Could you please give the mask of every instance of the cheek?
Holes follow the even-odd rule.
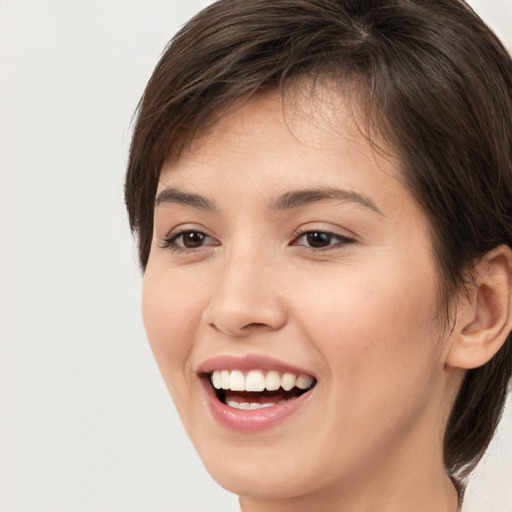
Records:
[[[179,274],[167,271],[163,272],[148,265],[144,278],[142,297],[142,313],[147,336],[153,353],[157,363],[171,392],[183,381],[187,381],[192,374],[189,363],[197,328],[203,311],[203,301],[197,289],[192,286],[190,281],[181,283]]]
[[[353,411],[355,417],[366,417],[369,411],[389,406],[395,397],[398,406],[400,401],[415,400],[416,389],[431,390],[430,383],[443,366],[438,353],[439,327],[436,318],[437,292],[429,265],[423,269],[411,265],[405,267],[388,268],[381,266],[372,271],[367,265],[364,272],[354,268],[326,281],[319,277],[310,283],[302,282],[302,293],[297,292],[295,296],[300,308],[301,327],[315,344],[335,385],[332,397],[333,403],[340,400],[339,393],[351,404],[347,409]],[[411,268],[415,271],[406,272],[403,268]]]
[[[322,333],[329,332],[330,336],[325,338],[325,343],[333,342],[339,348],[337,340],[354,339],[359,347],[372,345],[375,349],[379,348],[386,338],[388,347],[395,344],[403,347],[403,340],[393,335],[399,332],[405,335],[408,331],[432,336],[436,322],[437,300],[437,291],[434,273],[410,263],[403,263],[402,268],[387,268],[383,265],[367,265],[355,266],[333,273],[305,273],[295,276],[293,280],[296,286],[289,294],[301,316],[305,315],[317,334],[322,338]]]

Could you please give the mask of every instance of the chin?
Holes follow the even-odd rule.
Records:
[[[225,489],[239,496],[263,499],[290,499],[312,491],[309,484],[311,477],[298,473],[296,465],[292,465],[289,470],[274,464],[251,464],[250,460],[242,464],[233,464],[229,461],[212,463],[205,463],[206,468],[214,480]]]

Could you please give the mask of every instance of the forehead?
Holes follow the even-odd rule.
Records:
[[[204,125],[177,158],[168,158],[161,170],[159,190],[167,180],[194,181],[202,171],[210,170],[215,172],[217,179],[221,180],[230,165],[239,165],[238,174],[252,173],[255,180],[259,177],[270,177],[264,170],[273,169],[272,177],[295,175],[298,180],[308,174],[311,179],[318,177],[318,168],[326,166],[342,169],[357,162],[361,177],[373,170],[402,181],[399,158],[381,140],[376,141],[369,133],[370,124],[365,120],[356,94],[348,87],[343,91],[324,80],[324,85],[302,83],[289,87],[284,95],[276,89],[259,93],[250,99],[242,98],[230,104],[215,115],[215,120]],[[299,172],[309,165],[309,173]]]
[[[203,144],[214,133],[218,134],[235,129],[235,124],[241,127],[247,121],[259,123],[263,132],[266,125],[274,120],[269,114],[269,110],[280,114],[281,120],[295,136],[300,138],[305,142],[319,142],[318,134],[325,130],[347,136],[349,129],[353,129],[353,135],[359,137],[362,126],[369,126],[362,113],[364,100],[357,89],[357,83],[347,82],[324,78],[318,78],[317,80],[303,79],[293,81],[281,88],[277,87],[262,90],[252,95],[247,95],[232,101],[206,118],[186,148],[185,153]],[[365,138],[370,138],[369,129],[364,129]],[[384,147],[385,143],[380,140],[375,142]]]

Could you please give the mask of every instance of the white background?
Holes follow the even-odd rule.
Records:
[[[148,0],[0,0],[0,334],[1,338],[0,507],[1,512],[167,512],[236,511],[236,498],[221,489],[208,477],[184,432],[147,346],[140,316],[140,277],[134,243],[129,232],[123,203],[122,186],[133,111],[159,55],[176,29],[208,1]],[[472,485],[502,512],[512,512],[512,413],[509,408],[497,438]],[[512,0],[474,0],[473,4],[512,49]]]

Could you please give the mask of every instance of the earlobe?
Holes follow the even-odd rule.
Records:
[[[459,303],[457,310],[457,321],[451,337],[451,343],[446,361],[447,366],[465,369],[471,369],[479,367],[487,363],[502,347],[512,329],[512,252],[510,248],[503,245],[490,251],[475,263],[474,272],[474,282],[470,287],[468,293]]]

